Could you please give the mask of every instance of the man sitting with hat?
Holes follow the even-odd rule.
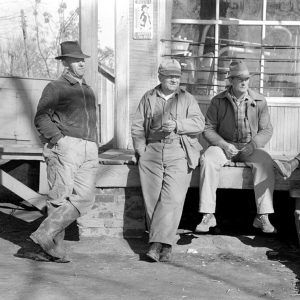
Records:
[[[253,226],[260,229],[265,233],[274,233],[277,231],[270,222],[268,216],[269,214],[274,212],[273,205],[273,195],[275,178],[272,158],[268,153],[261,149],[271,138],[273,131],[271,124],[266,99],[261,95],[248,88],[250,75],[246,65],[242,60],[232,61],[229,67],[229,78],[230,86],[224,91],[217,95],[212,99],[206,115],[206,120],[205,129],[203,135],[210,145],[203,155],[200,160],[200,191],[199,212],[203,214],[201,223],[196,227],[195,232],[208,232],[210,227],[215,227],[217,223],[214,215],[216,207],[216,191],[218,186],[221,167],[230,161],[237,162],[243,162],[250,167],[253,175],[255,199],[257,210],[257,214],[253,222]]]
[[[160,65],[158,71],[159,85],[145,93],[140,102],[132,124],[132,135],[134,148],[139,160],[139,172],[146,211],[146,215],[149,232],[149,240],[150,246],[147,256],[153,261],[170,262],[172,246],[176,239],[176,235],[182,212],[184,202],[191,177],[191,170],[198,166],[201,147],[197,138],[204,128],[204,118],[194,97],[189,93],[180,87],[181,67],[178,61],[173,59],[165,59]]]
[[[66,41],[61,44],[61,55],[55,58],[61,61],[65,68],[63,73],[58,79],[51,82],[44,89],[38,105],[34,121],[36,127],[44,144],[43,154],[47,164],[47,172],[49,187],[47,210],[47,217],[30,237],[41,248],[39,259],[60,262],[69,262],[62,244],[64,237],[65,228],[82,215],[92,206],[94,199],[95,183],[98,166],[96,99],[91,87],[87,85],[83,77],[86,68],[85,61],[89,56],[83,53],[77,41]]]

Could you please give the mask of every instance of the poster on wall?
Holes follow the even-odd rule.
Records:
[[[134,0],[134,12],[133,16],[134,18],[133,22],[134,26],[133,38],[136,39],[152,39],[153,35],[153,0]]]

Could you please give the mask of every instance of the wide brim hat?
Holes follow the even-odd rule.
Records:
[[[248,79],[252,76],[249,72],[247,65],[241,60],[235,60],[231,62],[229,66],[229,72],[227,78],[232,78],[237,77],[243,79]]]
[[[159,66],[158,71],[159,74],[166,76],[174,75],[176,76],[180,76],[182,75],[181,66],[179,62],[177,60],[173,59],[164,59]]]
[[[55,59],[60,60],[66,57],[79,58],[89,58],[90,56],[83,53],[78,42],[79,41],[66,41],[61,43],[61,55],[55,57]]]

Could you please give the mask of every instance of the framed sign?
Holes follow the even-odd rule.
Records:
[[[153,35],[153,0],[134,0],[134,10],[133,19],[134,17],[133,23],[134,29],[133,34],[133,38],[136,39],[152,39]]]

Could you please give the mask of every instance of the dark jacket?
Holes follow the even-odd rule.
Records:
[[[212,145],[219,145],[225,140],[229,142],[233,140],[233,135],[235,131],[236,125],[233,103],[228,90],[226,90],[217,95],[212,99],[206,115],[206,122],[205,129],[203,134],[207,141]],[[263,95],[257,93],[251,90],[248,90],[249,98],[249,104],[246,113],[249,122],[252,138],[252,143],[258,148],[264,147],[267,142],[272,138],[273,128],[270,121],[270,116],[268,110],[267,103]]]
[[[176,133],[180,135],[182,145],[187,157],[188,166],[193,169],[198,165],[199,161],[201,146],[198,141],[198,137],[204,128],[204,117],[202,114],[198,104],[193,96],[182,88],[177,91],[178,102],[177,107],[176,120],[177,128]],[[155,105],[156,101],[158,85],[157,87],[145,93],[140,102],[133,120],[131,131],[135,151],[140,155],[144,152],[146,147]]]
[[[35,116],[34,123],[37,129],[41,135],[41,139],[44,143],[48,142],[55,145],[59,139],[64,136],[69,136],[97,142],[97,133],[96,102],[95,96],[91,88],[83,80],[82,85],[70,75],[66,73],[61,76],[60,78],[49,83],[44,89],[37,108],[37,112]]]

